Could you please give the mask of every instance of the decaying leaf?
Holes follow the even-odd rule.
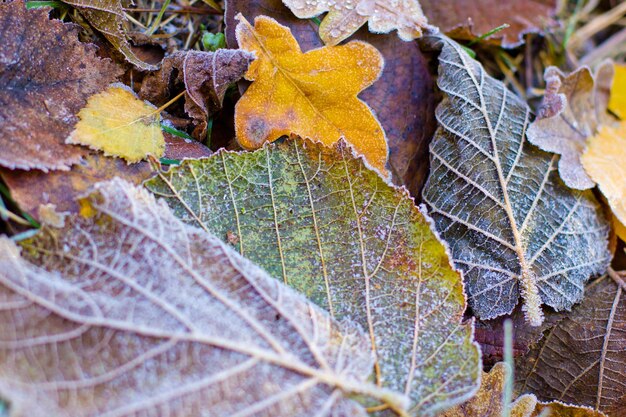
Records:
[[[626,406],[626,324],[626,298],[623,293],[626,286],[623,276],[617,276],[615,280],[607,276],[587,286],[585,299],[570,314],[547,333],[539,344],[531,350],[530,354],[518,361],[517,384],[519,392],[532,392],[543,400],[557,400],[589,406],[602,411],[612,417],[622,417]]]
[[[389,186],[342,142],[331,148],[308,141],[291,139],[281,144],[267,144],[259,151],[238,153],[221,151],[209,158],[187,162],[145,183],[149,189],[166,199],[176,214],[186,222],[200,226],[236,247],[241,254],[258,263],[274,277],[298,290],[339,319],[352,319],[368,330],[377,352],[376,380],[385,386],[410,395],[412,402],[411,415],[428,416],[468,398],[476,391],[480,370],[479,352],[472,340],[473,325],[461,323],[465,302],[460,274],[452,269],[444,246],[431,231],[428,218],[419,211],[405,190]]]
[[[587,139],[595,134],[600,125],[614,121],[607,111],[609,92],[613,76],[613,63],[607,62],[601,65],[594,76],[588,67],[582,67],[566,76],[557,67],[550,67],[545,71],[546,93],[538,117],[528,128],[528,140],[545,151],[561,154],[558,164],[559,173],[562,180],[571,188],[582,190],[595,187],[595,183],[587,174],[583,168],[580,158],[585,149]]]
[[[48,11],[42,9],[26,10],[24,1],[17,0],[0,4],[0,90],[0,165],[13,169],[68,170],[70,165],[77,163],[85,152],[79,147],[65,145],[65,140],[77,119],[75,115],[84,105],[88,97],[102,90],[116,78],[118,70],[111,61],[97,58],[94,46],[80,43],[76,34],[76,27],[48,17]]]
[[[254,27],[240,15],[236,33],[240,47],[257,55],[245,76],[249,81],[254,81],[236,105],[235,124],[238,142],[246,149],[257,149],[268,141],[273,141],[284,135],[295,134],[331,145],[343,137],[376,169],[385,176],[389,175],[385,166],[388,153],[385,133],[368,105],[356,97],[358,93],[376,81],[382,72],[383,58],[375,48],[363,42],[354,41],[342,46],[326,47],[303,53],[288,28],[265,16],[256,17]]]
[[[626,120],[626,65],[614,64],[614,72],[615,72],[610,94],[610,98],[608,106],[610,110],[618,116],[621,120]]]
[[[435,108],[437,100],[435,90],[434,80],[429,70],[428,61],[416,42],[404,42],[394,34],[372,34],[365,28],[361,28],[352,39],[370,43],[382,53],[385,60],[382,76],[359,95],[374,111],[386,134],[389,149],[388,166],[392,174],[394,183],[405,186],[415,198],[419,198],[428,173],[428,144],[436,129]],[[235,16],[239,13],[250,19],[262,14],[275,18],[279,23],[288,26],[303,50],[307,51],[324,46],[317,33],[319,27],[311,21],[296,18],[280,0],[228,0],[226,11],[226,38],[230,47],[238,47],[235,35]]]
[[[608,248],[608,225],[592,193],[570,190],[560,181],[556,168],[557,156],[546,153],[527,143],[525,136],[531,113],[524,102],[506,89],[504,84],[494,79],[456,43],[444,37],[432,37],[429,41],[441,48],[438,84],[445,97],[436,112],[440,127],[431,145],[431,172],[422,197],[429,206],[437,228],[450,246],[455,265],[464,271],[464,279],[473,311],[482,319],[489,319],[512,312],[521,295],[527,322],[537,326],[543,321],[541,304],[546,304],[558,310],[569,309],[583,297],[583,284],[592,276],[604,272],[610,260]]]
[[[103,150],[105,155],[121,157],[131,164],[144,159],[149,155],[161,158],[165,147],[165,142],[160,123],[160,114],[155,106],[147,102],[139,100],[131,89],[121,84],[113,84],[106,90],[89,98],[87,104],[78,114],[80,120],[66,141],[69,144],[84,145],[96,150]]]
[[[141,60],[135,53],[132,48],[124,28],[126,23],[126,19],[123,8],[128,7],[132,4],[132,0],[65,0],[63,2],[71,5],[79,10],[82,15],[97,31],[101,32],[112,45],[125,57],[127,61],[141,69],[153,71],[158,69],[157,65],[150,64]]]
[[[607,199],[615,217],[621,224],[626,224],[626,167],[624,163],[626,156],[626,121],[622,121],[616,127],[606,126],[601,127],[599,133],[587,141],[587,148],[582,156],[581,160],[585,170],[594,181],[598,183],[599,188]]]
[[[452,37],[460,39],[475,39],[504,24],[508,24],[510,26],[486,38],[501,44],[504,48],[511,48],[521,45],[524,41],[524,33],[541,33],[545,28],[556,25],[553,17],[557,10],[558,0],[420,0],[424,11],[430,22]]]
[[[236,82],[243,76],[254,56],[249,51],[221,49],[214,52],[188,51],[177,51],[163,60],[160,70],[147,76],[143,81],[139,94],[141,98],[161,106],[181,91],[185,90],[185,112],[193,118],[196,126],[192,135],[199,140],[205,140],[207,131],[207,120],[209,115],[221,109],[225,94],[230,84]]]
[[[402,404],[399,396],[366,382],[372,365],[370,343],[361,330],[347,323],[340,325],[321,310],[268,275],[213,236],[177,220],[165,204],[157,201],[146,191],[118,179],[97,185],[89,200],[94,217],[71,216],[65,229],[47,229],[25,244],[24,254],[34,265],[19,257],[19,250],[7,238],[0,239],[0,395],[10,400],[13,415],[30,417],[115,415],[119,416],[175,414],[179,416],[231,416],[240,415],[271,416],[365,416],[364,408],[346,397],[353,392],[395,405]]]
[[[427,20],[423,13],[418,0],[282,0],[298,18],[305,19],[313,18],[327,11],[319,28],[319,35],[326,45],[336,45],[352,35],[362,26],[368,22],[370,32],[378,33],[387,33],[397,30],[400,38],[406,41],[411,41],[421,36],[423,30],[429,28]]]

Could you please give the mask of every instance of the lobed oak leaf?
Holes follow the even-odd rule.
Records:
[[[0,395],[9,400],[12,415],[33,417],[114,415],[239,416],[366,416],[364,408],[348,397],[355,394],[402,407],[402,397],[366,382],[373,362],[369,340],[357,326],[332,320],[329,315],[246,260],[215,237],[179,221],[164,203],[155,201],[154,196],[119,179],[97,185],[87,200],[93,210],[92,217],[70,216],[64,229],[45,228],[38,236],[24,243],[23,259],[10,239],[0,238]]]
[[[308,19],[318,16],[324,12],[328,12],[324,17],[319,28],[319,35],[326,45],[336,45],[352,35],[362,26],[368,22],[370,32],[379,33],[387,33],[397,30],[400,38],[405,41],[410,41],[420,37],[424,29],[429,29],[428,23],[418,0],[283,0],[284,4],[300,19]]]
[[[421,194],[421,190],[428,174],[428,144],[436,129],[435,110],[437,99],[433,76],[431,75],[427,57],[420,49],[416,42],[405,42],[392,34],[372,34],[364,27],[355,34],[353,39],[370,43],[382,53],[385,63],[381,77],[359,95],[373,110],[386,133],[389,151],[388,166],[395,184],[404,185],[417,200]],[[317,33],[319,27],[309,20],[297,19],[280,0],[229,0],[226,4],[226,39],[230,47],[236,47],[235,28],[236,24],[235,17],[239,12],[248,17],[264,14],[274,18],[280,23],[289,27],[302,49],[307,51],[324,46]]]
[[[102,90],[120,74],[117,68],[111,61],[98,58],[95,53],[95,46],[78,42],[77,27],[55,19],[49,20],[48,11],[40,9],[27,10],[23,1],[16,0],[0,4],[0,73],[0,161],[0,165],[11,169],[68,170],[71,165],[77,163],[85,153],[80,147],[66,145],[65,140],[77,120],[75,115],[84,105],[88,97]]]
[[[563,74],[557,67],[549,67],[545,72],[546,92],[538,117],[530,126],[527,133],[529,141],[543,150],[561,155],[558,164],[560,177],[568,187],[581,190],[593,188],[596,184],[585,171],[580,160],[588,138],[594,135],[602,124],[610,124],[614,120],[608,113],[609,91],[613,77],[613,63],[605,62],[598,69],[594,75],[588,67],[582,67],[568,75]]]
[[[332,147],[299,139],[291,139],[283,143],[266,144],[261,150],[240,153],[221,151],[206,159],[186,161],[146,182],[148,189],[163,197],[178,216],[187,223],[201,227],[219,237],[265,269],[274,278],[291,286],[328,311],[335,318],[355,321],[367,329],[376,353],[375,380],[383,386],[406,394],[411,400],[410,414],[417,416],[431,416],[470,397],[477,388],[480,371],[480,352],[473,340],[473,323],[462,324],[465,300],[461,275],[451,267],[446,248],[431,230],[430,219],[416,207],[406,191],[389,185],[373,171],[369,170],[343,141]]]
[[[474,313],[484,320],[511,313],[521,296],[526,320],[536,327],[544,321],[541,306],[545,304],[557,310],[568,310],[583,297],[583,285],[590,277],[604,272],[612,257],[608,249],[608,224],[593,193],[571,190],[562,183],[556,171],[557,156],[546,153],[529,144],[526,139],[526,130],[530,120],[530,110],[525,102],[507,90],[503,83],[493,78],[456,43],[443,36],[428,38],[428,42],[441,49],[438,84],[445,96],[436,111],[440,126],[430,146],[431,158],[430,176],[423,192],[423,199],[428,204],[438,230],[450,246],[454,264],[463,271],[470,304]]]
[[[364,156],[371,166],[385,176],[390,176],[385,166],[388,153],[385,133],[369,106],[357,98],[358,93],[376,81],[382,72],[383,58],[375,48],[363,42],[354,41],[342,46],[326,47],[303,53],[289,29],[267,16],[256,17],[254,27],[242,16],[238,16],[239,22],[236,31],[238,43],[242,49],[255,53],[257,57],[244,77],[253,82],[237,104],[235,110],[235,128],[239,144],[246,149],[256,149],[268,141],[273,141],[284,135],[294,134],[330,145],[343,138],[352,145],[357,152]]]

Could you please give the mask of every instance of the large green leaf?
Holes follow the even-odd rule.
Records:
[[[409,394],[412,400],[412,412],[421,416],[432,415],[438,410],[463,401],[477,390],[480,371],[479,349],[472,340],[473,325],[461,323],[465,302],[460,274],[451,267],[445,247],[432,232],[427,218],[418,209],[406,191],[389,185],[372,171],[343,144],[331,148],[294,138],[282,144],[268,145],[255,152],[220,152],[203,160],[189,160],[146,183],[149,189],[163,197],[183,221],[203,227],[235,246],[240,253],[262,266],[273,276],[302,292],[337,318],[355,320],[368,330],[377,354],[376,377],[383,385]]]

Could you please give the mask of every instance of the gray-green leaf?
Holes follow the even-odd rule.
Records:
[[[451,267],[445,247],[432,232],[429,221],[418,209],[406,191],[389,185],[365,166],[344,143],[332,148],[294,138],[281,144],[269,144],[257,151],[240,153],[222,151],[204,160],[189,160],[146,183],[148,188],[163,198],[185,222],[199,225],[234,245],[241,253],[265,268],[271,275],[299,290],[339,319],[352,319],[368,330],[377,352],[376,377],[384,386],[409,394],[412,400],[412,414],[426,416],[467,399],[476,392],[481,369],[478,349],[472,338],[473,324],[461,324],[465,301],[460,274]]]
[[[440,126],[431,145],[431,173],[422,195],[430,209],[437,228],[450,246],[455,265],[463,270],[471,307],[480,318],[489,319],[511,312],[522,294],[527,321],[536,326],[542,322],[541,303],[546,304],[558,310],[569,309],[582,298],[584,285],[590,276],[603,273],[610,260],[608,245],[608,224],[600,212],[599,205],[591,193],[570,190],[560,181],[557,171],[558,156],[541,151],[528,143],[525,136],[531,115],[528,106],[500,82],[489,76],[479,64],[468,56],[459,45],[444,37],[428,38],[441,49],[438,85],[446,96],[436,111]]]

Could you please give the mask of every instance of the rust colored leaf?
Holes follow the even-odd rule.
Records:
[[[188,51],[179,51],[164,59],[160,70],[147,76],[143,81],[139,94],[142,98],[158,105],[163,105],[171,98],[181,91],[186,90],[185,99],[185,112],[194,119],[195,128],[192,134],[198,141],[206,138],[208,116],[221,109],[225,94],[228,86],[242,78],[254,56],[247,51],[220,49],[214,52]]]
[[[179,221],[163,202],[158,202],[146,191],[118,179],[98,184],[87,202],[93,210],[92,217],[69,216],[63,229],[45,228],[37,237],[23,243],[23,259],[12,241],[0,238],[0,390],[20,416],[37,417],[62,416],[84,417],[103,416],[245,416],[272,417],[321,416],[365,416],[364,408],[348,396],[354,394],[401,409],[404,397],[366,382],[373,365],[369,341],[361,329],[347,322],[340,324],[296,292],[277,281],[214,236]]]
[[[541,33],[544,28],[555,24],[553,18],[559,0],[420,0],[424,11],[430,22],[452,37],[460,39],[474,39],[506,23],[510,26],[486,38],[499,43],[506,48],[516,47],[523,43],[523,35],[527,33]]]
[[[328,12],[324,17],[319,28],[319,35],[326,45],[336,45],[351,36],[362,26],[367,22],[371,33],[387,33],[397,30],[400,38],[405,41],[410,41],[420,37],[423,30],[430,28],[420,6],[419,0],[283,0],[283,3],[289,7],[296,16],[302,19],[308,19],[318,16],[324,12]]]
[[[517,361],[517,387],[519,392],[532,392],[542,400],[556,400],[585,405],[604,412],[612,417],[623,417],[626,405],[626,304],[624,276],[613,273],[616,279],[606,276],[589,285],[585,290],[586,296],[580,305],[576,306],[570,314],[547,333],[541,342],[525,357]]]
[[[0,165],[12,169],[66,170],[86,153],[78,146],[65,145],[65,141],[77,119],[76,114],[85,104],[88,97],[102,90],[116,78],[119,73],[112,61],[97,58],[94,46],[80,43],[76,33],[77,28],[54,19],[48,20],[48,11],[42,9],[26,10],[24,2],[17,0],[9,3],[0,3],[0,104]]]
[[[609,92],[613,76],[613,65],[608,62],[601,66],[594,75],[588,67],[582,67],[567,76],[555,67],[550,67],[545,71],[546,91],[537,119],[530,126],[527,133],[529,141],[546,151],[561,154],[558,165],[560,177],[570,188],[585,190],[595,186],[594,180],[585,172],[580,159],[585,149],[587,139],[595,134],[601,124],[613,122],[612,118],[607,111]]]
[[[247,149],[257,149],[267,142],[276,140],[285,135],[294,134],[321,142],[328,146],[343,138],[352,145],[357,153],[364,156],[371,166],[386,177],[390,176],[386,166],[388,152],[385,134],[380,124],[367,104],[357,98],[357,94],[375,82],[382,72],[383,56],[372,46],[363,42],[354,41],[342,46],[329,46],[303,53],[289,29],[271,18],[264,16],[256,17],[254,27],[240,14],[236,33],[240,48],[256,53],[257,58],[251,65],[245,77],[253,83],[236,105],[235,116],[235,126],[238,140],[241,146]]]

